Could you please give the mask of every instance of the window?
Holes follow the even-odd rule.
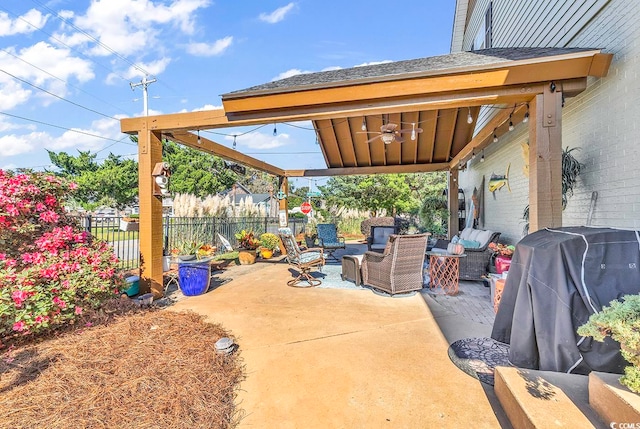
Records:
[[[492,2],[490,2],[485,13],[484,19],[480,27],[477,32],[472,44],[471,50],[491,48],[492,46]]]

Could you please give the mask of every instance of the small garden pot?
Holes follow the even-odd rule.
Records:
[[[238,254],[238,258],[241,265],[245,265],[254,264],[256,260],[256,250],[252,250],[242,249],[244,250],[239,250]]]
[[[495,259],[495,265],[497,274],[501,274],[509,270],[511,263],[511,258],[506,256],[498,255]]]
[[[178,264],[178,277],[180,289],[185,296],[194,296],[202,294],[208,290],[210,282],[210,258],[205,258],[205,259],[190,261],[180,261]]]
[[[262,258],[267,259],[269,259],[273,257],[273,250],[265,248],[261,248],[261,251],[260,251]]]

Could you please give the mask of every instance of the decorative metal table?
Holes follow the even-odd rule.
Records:
[[[458,292],[459,278],[459,262],[461,257],[466,257],[465,254],[460,255],[436,252],[426,252],[426,255],[429,256],[429,269],[430,281],[429,286],[431,290],[440,288],[444,294],[451,295],[456,295]]]

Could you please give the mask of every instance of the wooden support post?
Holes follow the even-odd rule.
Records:
[[[162,266],[163,246],[162,211],[162,197],[153,196],[154,180],[152,173],[156,163],[162,162],[162,145],[160,133],[145,129],[138,132],[139,157],[139,197],[140,219],[139,239],[140,261],[140,293],[153,292],[155,298],[163,297],[163,270]]]
[[[286,197],[283,199],[279,199],[279,216],[280,218],[280,213],[284,213],[285,221],[286,225],[288,225],[288,204],[287,199],[289,190],[288,183],[288,178],[283,176],[279,177],[279,191],[283,193]],[[282,227],[282,220],[281,225]]]
[[[459,220],[458,216],[459,210],[458,189],[458,170],[457,167],[450,170],[448,176],[448,205],[449,215],[448,236],[449,240],[459,232]]]
[[[553,92],[548,85],[543,94],[536,96],[529,104],[530,117],[529,128],[529,233],[548,227],[562,227],[562,139],[561,132],[562,94],[557,87]]]

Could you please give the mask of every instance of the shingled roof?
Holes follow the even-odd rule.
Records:
[[[424,76],[443,74],[452,74],[458,71],[465,72],[477,67],[484,69],[504,66],[508,63],[594,50],[587,48],[492,48],[467,52],[460,52],[438,56],[392,62],[312,73],[306,73],[227,93],[222,95],[223,100],[257,94],[282,93],[312,88],[345,86],[360,82],[365,83],[370,80],[381,81],[390,81],[396,79],[405,79],[411,75]]]

